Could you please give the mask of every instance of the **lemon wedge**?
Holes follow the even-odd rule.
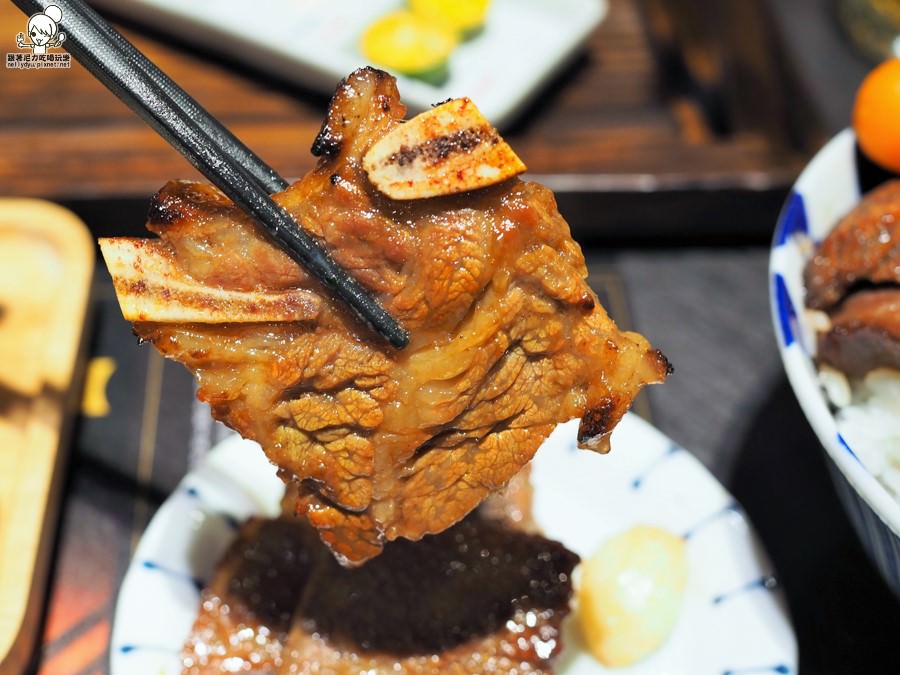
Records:
[[[439,24],[435,24],[407,10],[401,10],[388,14],[373,22],[363,34],[361,40],[361,49],[366,58],[379,65],[403,74],[434,82],[446,74],[448,58],[458,43],[456,32]]]

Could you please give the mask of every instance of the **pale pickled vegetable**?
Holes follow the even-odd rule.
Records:
[[[684,540],[660,528],[648,526],[637,526],[609,540],[582,564],[578,601],[580,624],[589,649],[600,662],[609,667],[623,667],[634,663],[654,652],[664,643],[676,623],[688,575]]]

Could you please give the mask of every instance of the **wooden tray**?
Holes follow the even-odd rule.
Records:
[[[76,382],[94,263],[94,243],[84,224],[69,211],[47,202],[27,199],[0,199],[0,674],[22,672],[27,665],[38,631],[57,511],[64,443],[78,393]]]

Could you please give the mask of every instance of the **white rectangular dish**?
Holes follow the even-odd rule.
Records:
[[[374,19],[402,6],[402,0],[257,0],[250,4],[234,0],[94,0],[93,4],[147,24],[215,52],[237,58],[280,77],[328,94],[333,92],[338,81],[354,69],[368,64],[357,46],[361,33]],[[458,47],[450,57],[448,80],[440,87],[397,74],[404,101],[415,112],[449,98],[469,96],[491,122],[502,129],[576,55],[578,49],[607,13],[606,0],[493,0],[483,31]]]

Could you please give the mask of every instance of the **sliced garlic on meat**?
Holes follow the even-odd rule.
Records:
[[[239,291],[207,286],[197,282],[175,265],[169,252],[155,240],[132,238],[101,238],[99,242],[102,253],[112,277],[115,290],[124,318],[130,321],[162,322],[227,323],[287,322],[314,320],[320,314],[321,299],[309,291],[297,289],[281,291]]]
[[[524,172],[527,168],[469,98],[451,100],[422,113],[393,129],[370,148],[363,158],[363,166],[370,180],[382,192],[393,199],[410,200],[453,194],[490,186]]]

